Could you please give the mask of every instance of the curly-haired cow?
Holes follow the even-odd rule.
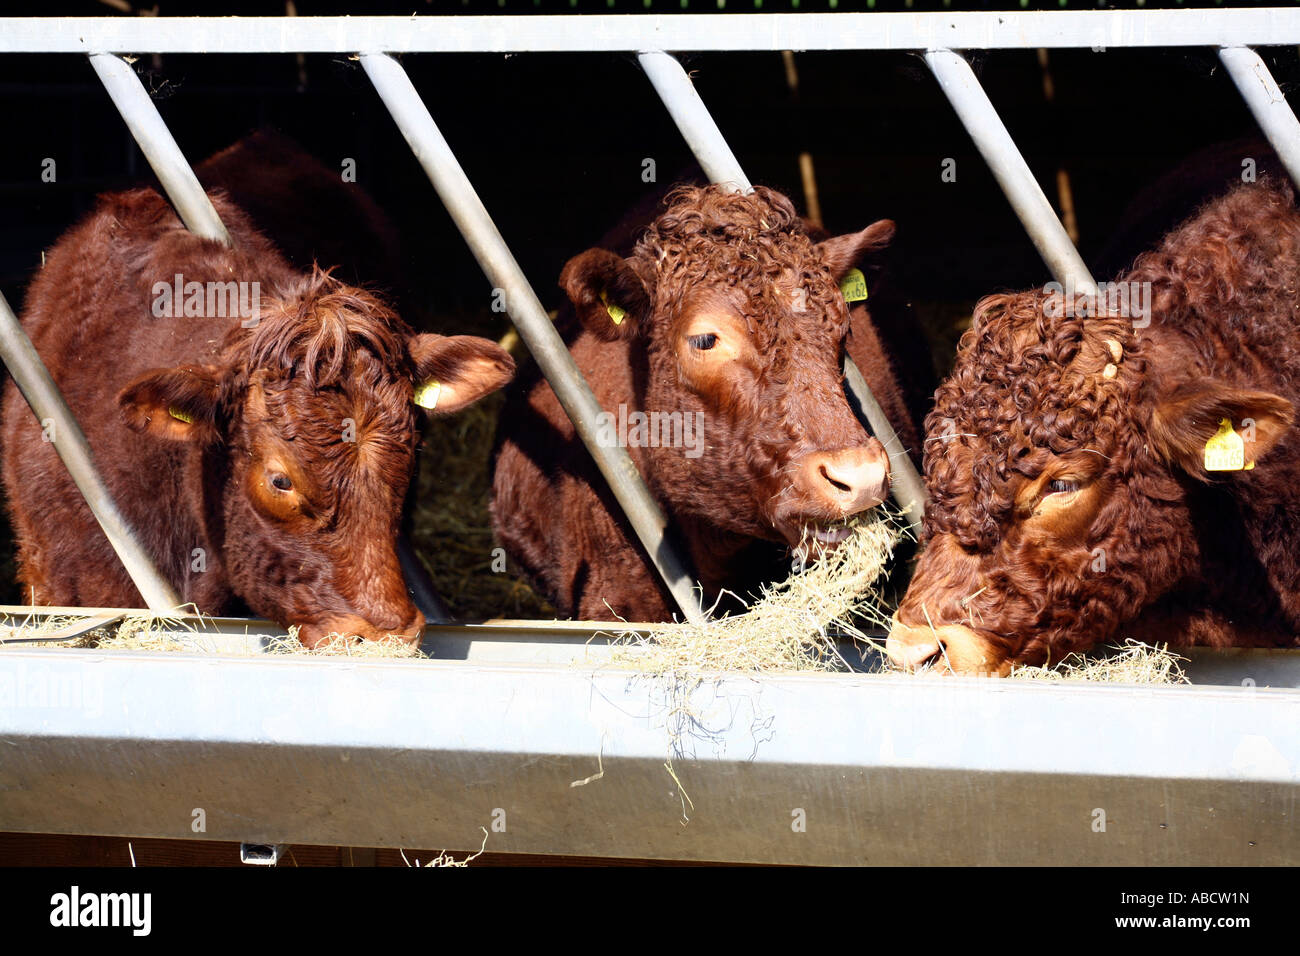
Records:
[[[183,598],[209,614],[251,609],[284,625],[301,625],[301,641],[310,647],[333,632],[377,639],[391,634],[414,641],[424,620],[408,596],[394,549],[402,504],[414,465],[420,403],[437,415],[454,412],[509,381],[514,363],[503,349],[481,338],[416,334],[377,297],[317,270],[297,271],[222,192],[211,196],[233,239],[233,249],[191,234],[157,191],[139,189],[101,197],[95,209],[51,248],[28,293],[22,322],[89,439],[102,478],[148,554]],[[3,477],[18,544],[19,575],[27,600],[43,605],[140,606],[141,598],[13,382],[6,387],[3,411]]]
[[[940,387],[926,425],[925,470],[930,499],[925,518],[925,550],[887,642],[891,659],[905,667],[1004,674],[1015,664],[1041,664],[1121,635],[1179,645],[1294,646],[1300,642],[1300,439],[1293,425],[1300,387],[1300,220],[1290,188],[1260,181],[1215,199],[1138,260],[1115,288],[1150,298],[1150,314],[1124,314],[1121,296],[1079,300],[1044,291],[990,296],[978,304],[951,377]]]
[[[815,242],[787,198],[762,186],[745,196],[712,186],[678,188],[627,258],[597,247],[570,260],[559,278],[582,328],[570,350],[606,412],[601,439],[624,444],[681,538],[686,556],[710,603],[725,589],[743,597],[765,580],[785,575],[787,549],[813,542],[831,546],[845,535],[840,522],[881,502],[889,491],[889,459],[854,416],[843,392],[841,365],[851,318],[839,285],[847,273],[889,242],[894,223],[882,220],[859,232]],[[502,415],[491,505],[495,532],[513,559],[563,614],[592,619],[668,620],[673,606],[549,385],[519,381]]]

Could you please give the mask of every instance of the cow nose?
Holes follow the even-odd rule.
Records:
[[[895,615],[892,619],[892,626],[886,642],[886,653],[891,662],[897,667],[910,671],[920,670],[928,663],[942,663],[941,659],[945,649],[938,630],[924,626],[914,627],[903,622]]]
[[[396,616],[386,621],[374,622],[357,615],[339,615],[321,621],[302,625],[299,631],[299,639],[307,648],[313,648],[323,643],[332,635],[340,635],[346,637],[358,637],[364,640],[377,641],[396,639],[411,645],[418,644],[425,621],[424,615],[415,609],[414,616],[407,624],[394,624]]]
[[[917,643],[909,643],[902,639],[896,637],[891,633],[886,642],[886,652],[891,662],[899,668],[910,671],[920,669],[928,662],[940,656],[942,649],[938,641],[924,641]]]
[[[873,438],[866,445],[830,451],[813,453],[805,457],[800,468],[800,483],[812,496],[846,516],[853,515],[882,503],[887,495],[890,487],[890,473],[888,457],[879,441]]]
[[[1005,676],[1010,672],[1012,663],[1002,651],[970,628],[955,624],[941,624],[934,628],[927,623],[914,626],[904,622],[895,614],[886,644],[886,654],[894,665],[908,671],[920,670],[928,665],[931,673],[981,674]]]

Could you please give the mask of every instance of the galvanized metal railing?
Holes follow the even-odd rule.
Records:
[[[523,16],[155,17],[0,18],[0,53],[329,53],[508,53],[670,51],[834,51],[960,49],[1110,48],[1279,46],[1300,44],[1300,27],[1294,7],[1236,9],[730,14]]]

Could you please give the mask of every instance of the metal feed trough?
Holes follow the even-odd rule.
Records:
[[[564,621],[428,626],[423,646],[435,661],[266,655],[267,639],[283,633],[267,622],[178,616],[162,628],[194,645],[194,654],[4,647],[0,663],[0,830],[354,846],[476,847],[486,826],[489,851],[789,863],[1288,863],[1300,859],[1300,651],[1192,652],[1189,689],[848,674],[774,677],[729,674],[681,685],[608,667],[604,627]],[[959,49],[1213,46],[1292,177],[1300,183],[1300,125],[1252,45],[1300,45],[1300,12],[1286,8],[1237,10],[624,16],[0,19],[0,53],[86,54],[188,228],[228,243],[230,238],[123,53],[355,53],[494,287],[505,290],[512,319],[576,426],[686,618],[703,613],[664,522],[626,452],[594,441],[599,407],[395,53],[634,52],[706,173],[715,181],[750,188],[742,169],[671,51],[920,50],[1055,278],[1084,292],[1096,285]],[[98,478],[85,439],[8,305],[0,301],[0,353],[37,415],[58,423],[56,447],[152,611],[170,611],[178,599],[136,544]],[[848,363],[845,382],[893,459],[896,497],[918,521],[924,489],[857,370]],[[122,610],[0,608],[0,628],[76,615],[52,637],[68,639],[132,613]]]

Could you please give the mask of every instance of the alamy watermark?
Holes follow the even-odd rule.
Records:
[[[97,718],[103,715],[104,689],[102,675],[93,668],[63,669],[40,665],[30,666],[20,661],[14,666],[0,670],[0,714],[11,711],[28,709],[62,711],[76,711],[89,718]]]
[[[260,313],[260,282],[229,281],[186,282],[182,274],[176,273],[172,282],[158,281],[152,287],[152,314],[157,318],[175,318],[188,317],[211,318],[239,317],[243,328],[253,328],[258,324]]]
[[[704,448],[704,412],[660,412],[628,411],[627,404],[619,404],[617,414],[602,411],[596,418],[597,440],[602,447],[668,447],[685,449],[685,457],[693,459],[701,456]]]
[[[1151,323],[1152,286],[1150,282],[1098,282],[1096,294],[1075,289],[1073,282],[1061,283],[1053,281],[1042,287],[1048,297],[1044,305],[1044,313],[1049,318],[1059,318],[1063,316],[1101,317],[1114,316],[1133,319],[1134,329],[1146,328]]]
[[[129,928],[136,937],[150,935],[152,900],[150,892],[85,892],[77,885],[72,885],[69,891],[53,894],[50,900],[51,910],[49,920],[52,927],[114,927]]]

